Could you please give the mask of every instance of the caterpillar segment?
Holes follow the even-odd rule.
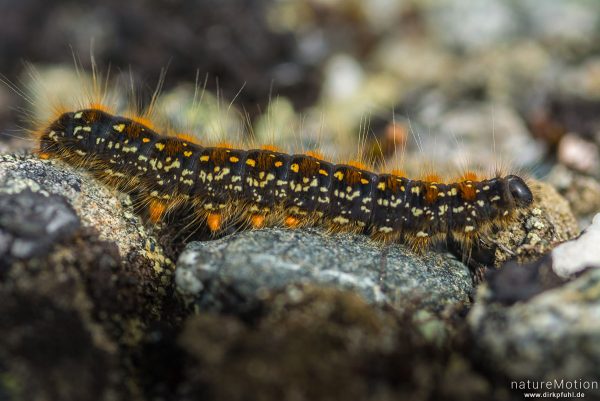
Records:
[[[320,225],[332,231],[364,232],[381,241],[402,241],[420,251],[433,242],[443,241],[451,237],[465,245],[469,245],[492,226],[505,224],[516,209],[528,207],[534,199],[531,191],[523,179],[515,175],[482,179],[471,173],[466,173],[456,182],[444,184],[438,176],[430,175],[416,181],[392,172],[377,174],[354,162],[335,164],[327,161],[317,154],[286,154],[273,147],[246,150],[225,146],[204,147],[184,136],[162,136],[138,119],[115,116],[101,109],[93,108],[63,114],[46,128],[40,136],[40,155],[61,158],[75,165],[89,169],[106,182],[126,191],[134,189],[144,197],[151,222],[161,221],[171,210],[183,206],[190,207],[196,220],[205,222],[212,233],[218,233],[231,223],[240,223],[254,229],[276,225],[294,228],[312,225]]]

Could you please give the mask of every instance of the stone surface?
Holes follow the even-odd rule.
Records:
[[[53,160],[41,160],[31,155],[0,155],[0,194],[15,194],[28,190],[43,196],[54,194],[62,196],[67,200],[79,217],[83,226],[95,228],[99,233],[100,238],[115,242],[123,259],[131,261],[136,258],[140,263],[151,263],[157,272],[172,264],[164,255],[156,239],[146,231],[140,217],[136,215],[127,196],[107,188],[82,170],[77,170],[59,161]]]
[[[594,218],[592,223],[578,239],[564,243],[553,249],[552,253],[553,269],[560,276],[566,278],[587,268],[600,268],[600,252],[598,252],[598,246],[600,243],[600,214],[597,214]]]
[[[487,365],[504,374],[512,380],[597,380],[600,357],[600,270],[592,269],[571,282],[539,294],[525,302],[518,302],[510,306],[495,301],[489,287],[480,287],[474,308],[470,312],[468,319],[475,342],[474,347],[480,357]]]
[[[52,244],[68,236],[80,228],[80,220],[68,203],[63,197],[55,195],[45,196],[27,189],[18,193],[10,194],[0,193],[0,266],[8,267],[15,259],[29,258],[42,255],[48,252]]]
[[[124,296],[129,290],[116,280],[120,260],[116,245],[99,240],[93,233],[79,231],[61,240],[61,244],[52,243],[52,252],[2,265],[0,276],[0,334],[2,338],[0,342],[0,388],[4,387],[9,400],[64,400],[68,401],[89,400],[118,400],[117,393],[129,398],[131,393],[125,390],[116,334],[128,327],[121,306],[130,307],[132,298]]]
[[[274,400],[343,400],[350,399],[390,401],[402,399],[419,400],[470,400],[485,399],[490,386],[473,368],[468,361],[443,346],[437,347],[426,341],[409,315],[397,314],[390,308],[382,309],[369,304],[354,292],[308,286],[290,286],[283,291],[271,293],[259,312],[243,319],[235,316],[210,313],[202,313],[187,320],[178,342],[185,355],[186,384],[180,387],[182,399],[216,399],[225,401],[247,399]]]
[[[148,336],[155,336],[155,326],[176,324],[185,313],[172,291],[172,266],[163,255],[154,238],[145,231],[140,218],[135,216],[131,207],[112,192],[84,173],[58,162],[42,161],[30,156],[2,155],[0,159],[0,300],[0,394],[5,393],[8,399],[63,400],[101,400],[140,399],[141,384],[134,366],[145,363],[152,353],[141,353]]]
[[[439,310],[450,304],[468,302],[473,285],[468,268],[449,254],[430,252],[420,256],[408,251],[406,247],[396,243],[386,247],[371,241],[367,236],[343,234],[328,235],[316,229],[299,230],[268,229],[264,230],[241,232],[215,241],[190,243],[179,258],[176,270],[176,280],[179,290],[185,294],[195,297],[200,305],[219,309],[229,302],[239,303],[241,307],[259,299],[262,293],[269,290],[276,290],[295,283],[311,283],[358,291],[368,302],[381,304],[387,302],[400,308],[409,305],[420,305]]]
[[[561,165],[556,165],[551,171],[546,180],[550,184],[554,186],[557,190],[568,202],[582,229],[590,225],[591,221],[595,214],[600,212],[600,182],[594,177],[575,172]]]

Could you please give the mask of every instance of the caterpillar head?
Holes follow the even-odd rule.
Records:
[[[510,175],[506,177],[508,189],[514,201],[518,207],[526,207],[530,205],[533,201],[533,195],[530,189],[523,179],[515,175]]]

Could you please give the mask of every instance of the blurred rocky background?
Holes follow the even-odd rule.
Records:
[[[309,400],[354,399],[387,400],[520,400],[524,391],[511,390],[511,380],[600,380],[599,254],[600,207],[600,3],[593,0],[349,0],[66,1],[0,0],[0,74],[26,94],[21,97],[5,83],[0,89],[0,400]],[[456,171],[469,167],[518,171],[538,180],[535,208],[496,236],[495,250],[468,258],[442,250],[418,257],[401,245],[381,248],[360,235],[328,236],[316,229],[293,232],[278,229],[233,234],[214,241],[190,242],[173,228],[174,221],[151,228],[137,212],[130,197],[106,188],[85,173],[55,161],[41,161],[27,152],[36,145],[26,136],[27,114],[43,113],[47,104],[26,102],[40,82],[57,97],[80,95],[74,65],[90,71],[91,55],[124,96],[133,84],[141,103],[148,101],[164,68],[168,70],[157,110],[169,124],[217,141],[237,139],[276,144],[289,151],[315,149],[337,159],[361,158],[387,169],[398,168],[417,174],[425,170]],[[599,397],[598,392],[586,391],[587,398]]]

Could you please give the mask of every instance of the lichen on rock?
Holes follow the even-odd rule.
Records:
[[[354,234],[328,234],[318,229],[290,230],[274,228],[256,231],[240,232],[215,241],[189,243],[179,258],[176,271],[176,281],[180,291],[195,299],[200,307],[216,309],[236,307],[228,304],[235,303],[240,307],[259,301],[262,293],[280,289],[290,284],[307,283],[344,289],[352,289],[373,304],[389,303],[399,308],[409,305],[417,305],[438,311],[449,305],[457,303],[468,303],[473,284],[469,270],[463,263],[448,253],[429,252],[422,255],[417,255],[401,244],[382,245],[374,242],[364,235]]]

